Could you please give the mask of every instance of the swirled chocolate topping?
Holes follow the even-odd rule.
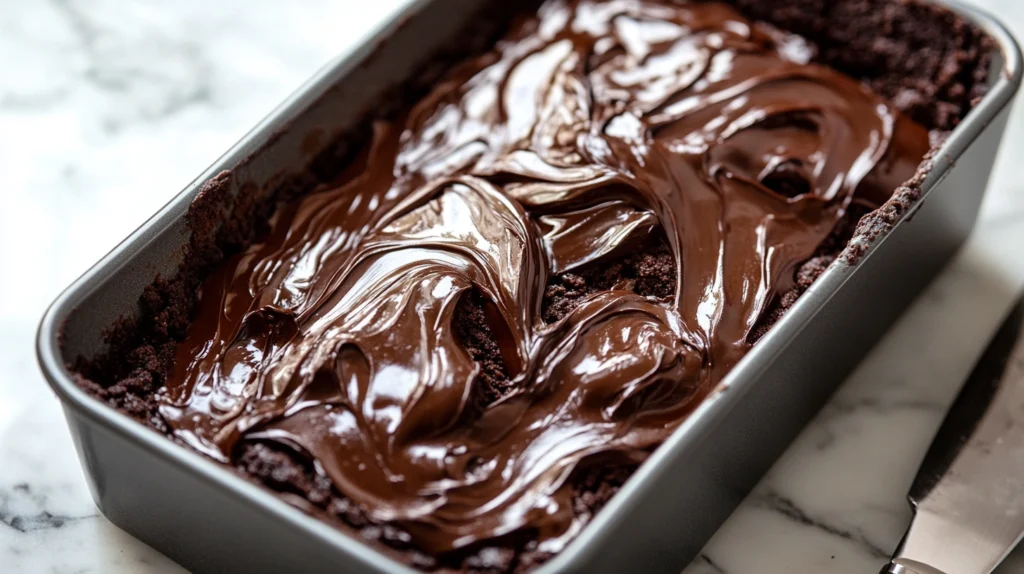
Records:
[[[725,5],[644,0],[553,1],[515,27],[492,51],[457,67],[399,121],[376,124],[372,145],[338,183],[279,209],[267,238],[229,261],[204,284],[197,314],[160,398],[160,412],[178,438],[214,458],[228,462],[240,441],[270,441],[300,453],[373,520],[398,526],[427,552],[440,553],[528,529],[547,551],[557,552],[579,528],[566,480],[579,465],[611,456],[639,461],[666,438],[750,347],[750,334],[777,295],[792,288],[795,268],[812,255],[854,201],[875,207],[914,172],[928,147],[928,133],[850,77],[809,62],[812,53],[801,39],[749,21]],[[628,280],[593,294],[552,323],[542,320],[543,296],[551,276],[598,265],[636,249],[650,236],[662,236],[674,263],[675,282],[661,296],[640,294]],[[491,403],[474,401],[481,369],[452,327],[462,297],[484,300],[482,318],[496,339],[510,389]]]

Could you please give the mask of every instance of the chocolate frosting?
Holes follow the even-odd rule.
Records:
[[[569,475],[579,466],[612,457],[638,462],[663,441],[750,347],[750,334],[778,294],[793,288],[795,268],[812,255],[854,201],[876,207],[914,171],[928,147],[928,133],[856,81],[811,61],[813,49],[798,38],[747,20],[727,6],[640,0],[546,2],[536,16],[519,21],[492,52],[462,63],[398,121],[376,124],[372,144],[336,184],[278,209],[268,238],[228,261],[203,285],[198,312],[160,397],[160,412],[178,439],[216,459],[228,462],[240,441],[274,441],[304,456],[375,521],[400,525],[427,552],[442,553],[517,531],[530,530],[545,551],[558,552],[583,524],[573,509]],[[591,296],[555,323],[541,319],[542,297],[550,276],[607,261],[661,232],[675,260],[674,294],[664,299],[637,295],[626,282]],[[513,391],[481,409],[470,406],[479,368],[452,328],[456,305],[473,290],[481,294]]]

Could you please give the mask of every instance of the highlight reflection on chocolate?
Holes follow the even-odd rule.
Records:
[[[928,147],[927,133],[851,78],[809,62],[811,52],[799,39],[747,20],[723,4],[673,4],[658,0],[552,1],[515,27],[492,52],[459,65],[399,122],[376,125],[373,144],[341,184],[280,208],[268,239],[227,262],[204,286],[198,313],[160,398],[162,414],[179,439],[224,462],[242,440],[276,441],[315,460],[315,468],[378,521],[395,523],[410,533],[416,546],[437,554],[527,528],[536,533],[544,549],[558,552],[579,527],[565,480],[582,461],[611,454],[639,461],[668,436],[749,348],[749,335],[776,295],[792,288],[795,267],[812,255],[854,201],[876,206],[912,174]],[[549,277],[617,257],[653,233],[663,233],[675,263],[675,292],[663,299],[638,295],[626,283],[593,295],[555,323],[541,320],[542,297]],[[481,410],[469,407],[479,368],[452,330],[456,306],[474,289],[486,300],[490,327],[498,336],[512,391]]]

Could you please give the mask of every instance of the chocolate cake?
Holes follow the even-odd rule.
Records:
[[[915,179],[931,146],[959,122],[984,90],[988,48],[982,34],[942,9],[911,1],[672,2],[667,0],[552,0],[510,21],[494,44],[436,74],[425,73],[397,107],[373,119],[364,141],[350,134],[271,194],[226,194],[229,173],[208,183],[189,212],[192,239],[181,272],[148,288],[137,313],[113,327],[108,353],[74,364],[80,385],[177,442],[231,467],[297,506],[422,569],[488,572],[527,571],[559,552],[845,247],[862,219]]]

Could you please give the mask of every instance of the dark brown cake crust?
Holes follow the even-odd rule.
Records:
[[[920,2],[895,0],[790,0],[783,6],[761,0],[731,0],[747,15],[802,35],[816,45],[817,60],[861,80],[939,136],[955,127],[985,90],[990,41],[977,30],[946,11]],[[169,372],[176,344],[184,337],[202,280],[226,257],[241,250],[266,231],[266,221],[279,202],[292,198],[336,177],[366,134],[365,128],[336,141],[301,171],[285,175],[276,189],[265,195],[252,188],[232,198],[229,191],[232,175],[225,172],[206,184],[187,214],[192,237],[185,254],[186,264],[175,277],[157,279],[140,298],[138,314],[121,320],[109,330],[109,351],[101,357],[79,359],[73,367],[80,385],[107,403],[166,435],[167,426],[157,413],[153,395]],[[278,447],[252,441],[241,445],[234,459],[238,473],[277,492],[295,504],[326,520],[354,528],[359,538],[376,544],[416,567],[427,569],[499,572],[528,570],[549,559],[524,536],[438,558],[421,553],[410,545],[408,534],[391,526],[373,524],[362,509],[334,489],[329,480],[313,471],[311,462]],[[565,315],[586,295],[613,285],[627,285],[640,294],[667,297],[673,292],[675,272],[662,239],[654,236],[636,253],[599,267],[558,275],[549,283],[543,303],[543,318],[550,323]],[[507,392],[507,371],[487,323],[484,298],[465,297],[456,314],[456,332],[480,368],[478,405],[487,405]],[[751,337],[758,340],[845,248],[865,210],[852,209],[815,256],[797,270],[795,289],[780,296]],[[574,477],[576,513],[589,517],[603,506],[636,467],[628,460],[578,470]],[[460,39],[461,47],[444,56],[393,98],[392,110],[415,98],[452,62],[493,42],[500,26],[480,26]]]
[[[909,0],[789,0],[783,3],[760,0],[730,0],[745,14],[754,19],[767,21],[813,41],[818,49],[818,61],[858,78],[921,124],[935,130],[950,130],[956,126],[976,99],[981,97],[987,88],[988,61],[992,46],[989,39],[971,25],[950,12],[922,2]]]

